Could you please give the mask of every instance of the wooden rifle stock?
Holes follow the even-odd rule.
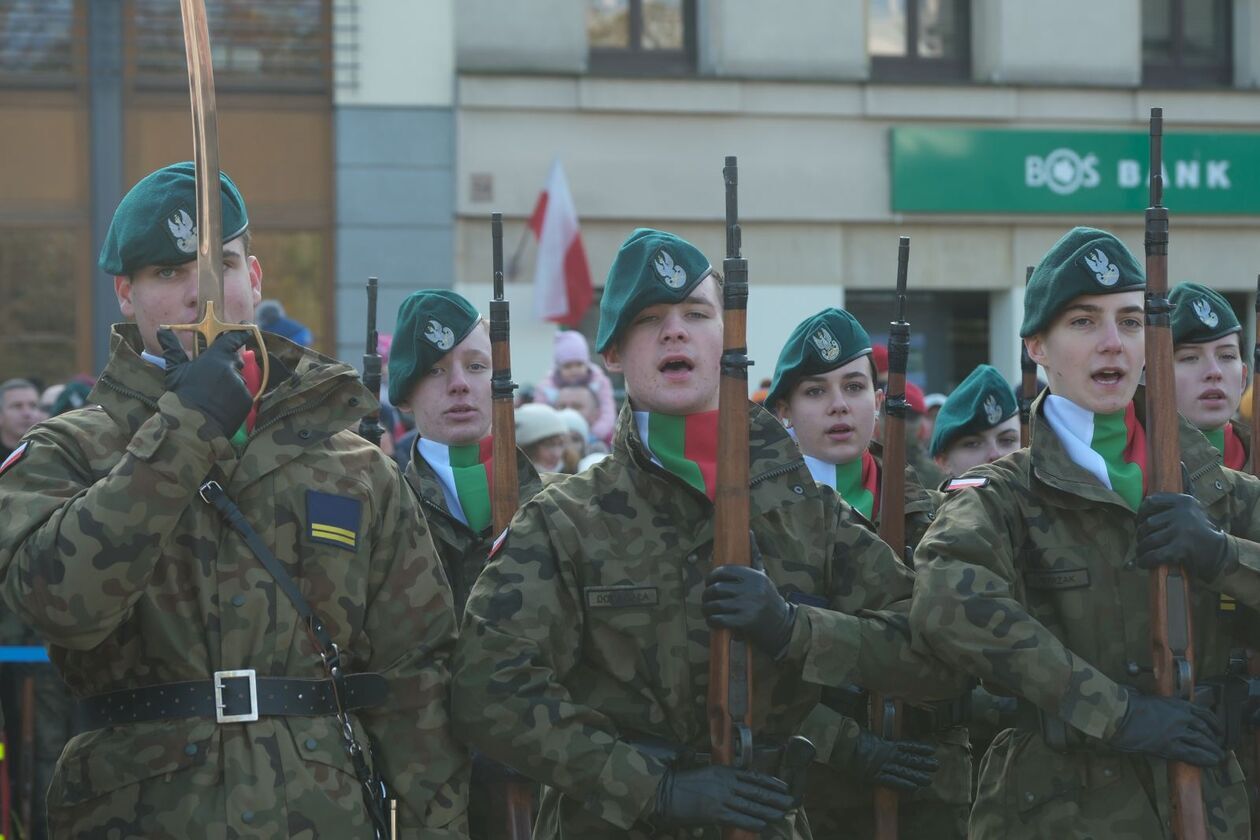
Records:
[[[748,404],[746,340],[746,314],[748,290],[747,263],[740,255],[741,233],[738,221],[738,178],[736,157],[727,155],[723,169],[726,203],[726,254],[723,264],[723,310],[724,332],[719,393],[717,472],[715,481],[713,565],[751,565],[750,537]],[[751,727],[751,659],[746,642],[725,629],[711,629],[708,714],[714,764],[750,767],[753,754]],[[724,826],[723,840],[754,840],[754,833]]]
[[[900,561],[904,561],[906,550],[905,525],[905,481],[906,459],[905,420],[907,408],[905,389],[909,347],[909,323],[905,320],[906,288],[909,252],[909,237],[903,236],[899,239],[898,255],[896,319],[890,323],[888,349],[889,369],[884,405],[883,449],[879,514],[879,536],[893,551]],[[872,692],[870,698],[870,728],[876,735],[889,740],[899,740],[901,733],[901,702]],[[898,835],[899,793],[887,787],[876,787],[874,793],[874,837],[878,840],[894,840]]]
[[[1027,347],[1021,339],[1021,392],[1019,404],[1021,437],[1021,447],[1027,447],[1030,442],[1031,407],[1036,396],[1037,366],[1028,353]],[[1026,287],[1034,271],[1034,266],[1027,266],[1025,279]]]
[[[493,533],[500,535],[506,530],[519,506],[519,483],[517,469],[514,415],[514,391],[517,386],[512,381],[511,365],[509,304],[504,298],[503,252],[502,243],[502,214],[494,211],[491,215],[493,263],[493,298],[490,304],[490,331],[492,370],[491,386],[492,402],[492,457],[491,516]],[[509,779],[499,783],[498,802],[502,808],[505,836],[510,840],[528,840],[532,835],[533,799],[532,785]]]
[[[382,360],[378,352],[377,307],[377,299],[378,277],[369,277],[367,281],[367,324],[365,352],[363,358],[363,385],[376,400],[380,398]],[[378,447],[384,431],[379,422],[380,413],[378,408],[361,420],[359,427],[359,435]]]
[[[1167,274],[1167,257],[1169,236],[1168,211],[1162,204],[1162,109],[1152,107],[1150,121],[1150,205],[1145,212],[1146,305],[1145,345],[1146,355],[1146,425],[1150,492],[1190,492],[1183,482],[1173,368],[1173,354]],[[1159,695],[1194,700],[1193,639],[1189,580],[1181,567],[1160,566],[1150,572],[1151,634],[1154,676]],[[1199,767],[1170,760],[1168,767],[1174,836],[1180,840],[1205,840],[1207,834]]]

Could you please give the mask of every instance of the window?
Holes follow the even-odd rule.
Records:
[[[34,87],[73,87],[82,76],[86,58],[83,10],[74,0],[0,0],[0,84],[7,86]]]
[[[1232,53],[1232,0],[1142,0],[1143,84],[1150,86],[1173,87],[1206,87],[1231,85],[1233,80]]]
[[[956,81],[970,78],[970,18],[967,0],[869,0],[867,41],[871,62],[871,78],[877,81],[919,82],[932,81]]]
[[[989,361],[989,297],[987,292],[940,292],[916,291],[908,300],[907,319],[911,325],[911,345],[908,363],[908,379],[928,392],[939,391],[948,393],[978,365]],[[886,345],[889,337],[887,325],[892,318],[892,295],[886,291],[846,289],[844,308],[862,323],[873,326],[868,335],[873,343]]]
[[[270,0],[265,3],[242,0],[205,0],[217,90],[260,90],[284,92],[328,92],[331,81],[331,12],[328,0]],[[186,90],[187,78],[180,5],[170,0],[132,0],[134,12],[130,22],[133,63],[137,84],[143,87],[167,87]]]
[[[693,72],[695,64],[695,0],[587,0],[587,29],[590,48],[590,69],[595,72],[648,75],[683,75]]]
[[[37,378],[46,385],[65,381],[75,373],[87,370],[89,361],[85,356],[84,287],[80,281],[85,271],[80,257],[87,232],[79,226],[72,229],[0,228],[0,291],[6,304],[0,311],[0,381],[12,377]]]

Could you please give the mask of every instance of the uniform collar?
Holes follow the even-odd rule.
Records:
[[[1031,484],[1034,480],[1061,492],[1060,503],[1067,507],[1086,507],[1095,502],[1116,505],[1133,513],[1119,495],[1099,483],[1098,479],[1073,461],[1044,416],[1044,401],[1049,393],[1047,389],[1033,403],[1030,421]],[[1206,506],[1223,496],[1222,467],[1216,450],[1201,432],[1178,414],[1181,457],[1191,478],[1194,495]],[[1145,388],[1140,386],[1133,398],[1138,421],[1145,426]]]
[[[759,405],[749,402],[749,469],[752,512],[754,516],[803,497],[815,498],[820,492],[809,473],[795,442],[776,418]],[[628,401],[619,415],[614,435],[612,456],[632,473],[636,482],[667,481],[673,486],[685,489],[712,510],[712,505],[708,499],[671,474],[653,464],[639,437],[631,408]],[[648,492],[649,484],[643,483],[644,492]]]
[[[274,470],[306,449],[345,429],[352,427],[378,404],[362,386],[356,371],[350,366],[300,346],[278,336],[263,333],[271,365],[270,388],[262,399],[254,435],[259,436],[266,428],[275,445],[268,448],[265,456],[258,452],[253,443],[241,454],[239,468],[248,479]],[[132,434],[157,410],[158,400],[165,394],[164,371],[142,357],[143,344],[135,324],[116,324],[111,331],[111,357],[88,399],[102,407],[120,427]],[[301,424],[300,434],[281,433],[288,425]],[[319,407],[318,417],[306,412]]]
[[[410,458],[404,473],[406,480],[418,497],[426,504],[438,510],[453,522],[468,530],[468,526],[459,521],[451,511],[447,503],[442,483],[433,469],[424,458],[420,456],[417,445],[412,445]],[[536,495],[542,489],[542,480],[525,453],[518,446],[515,450],[519,490],[519,497],[522,502]]]

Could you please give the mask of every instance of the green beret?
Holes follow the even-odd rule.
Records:
[[[988,430],[1011,418],[1018,412],[1018,403],[1014,390],[994,367],[983,363],[974,369],[949,396],[937,415],[930,447],[930,455],[935,456],[942,454],[954,440],[962,436]]]
[[[442,289],[428,289],[414,292],[405,299],[399,309],[388,364],[390,402],[397,406],[405,405],[417,381],[457,345],[466,338],[480,319],[480,315],[468,300],[453,291]]]
[[[1236,332],[1241,332],[1241,326],[1232,308],[1224,298],[1214,290],[1201,284],[1184,281],[1172,290],[1169,299],[1172,306],[1171,325],[1174,345],[1186,343],[1205,343],[1214,341]]]
[[[710,262],[698,248],[675,234],[640,227],[621,246],[609,270],[600,305],[600,319],[596,339],[596,352],[604,352],[630,320],[645,308],[658,303],[680,303],[713,271]]]
[[[137,183],[123,198],[115,212],[103,244],[98,263],[103,272],[112,276],[129,275],[147,266],[179,265],[196,259],[197,249],[195,166],[188,161],[169,165],[150,174]],[[222,225],[224,244],[240,236],[247,230],[249,222],[244,200],[227,173],[220,171]]]
[[[867,333],[857,320],[847,311],[832,307],[824,310],[804,320],[793,330],[779,356],[765,404],[772,410],[780,400],[786,400],[790,391],[799,380],[807,376],[823,374],[844,366],[858,357],[872,353],[871,342]]]
[[[1023,323],[1020,332],[1022,338],[1041,332],[1076,297],[1144,290],[1146,285],[1144,270],[1124,244],[1110,233],[1088,227],[1076,227],[1063,236],[1049,251],[1034,271],[1025,291]]]

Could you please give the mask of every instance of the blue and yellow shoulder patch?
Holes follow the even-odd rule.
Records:
[[[356,550],[361,516],[361,502],[353,498],[309,490],[306,495],[307,535],[312,541],[325,543],[349,550]]]

